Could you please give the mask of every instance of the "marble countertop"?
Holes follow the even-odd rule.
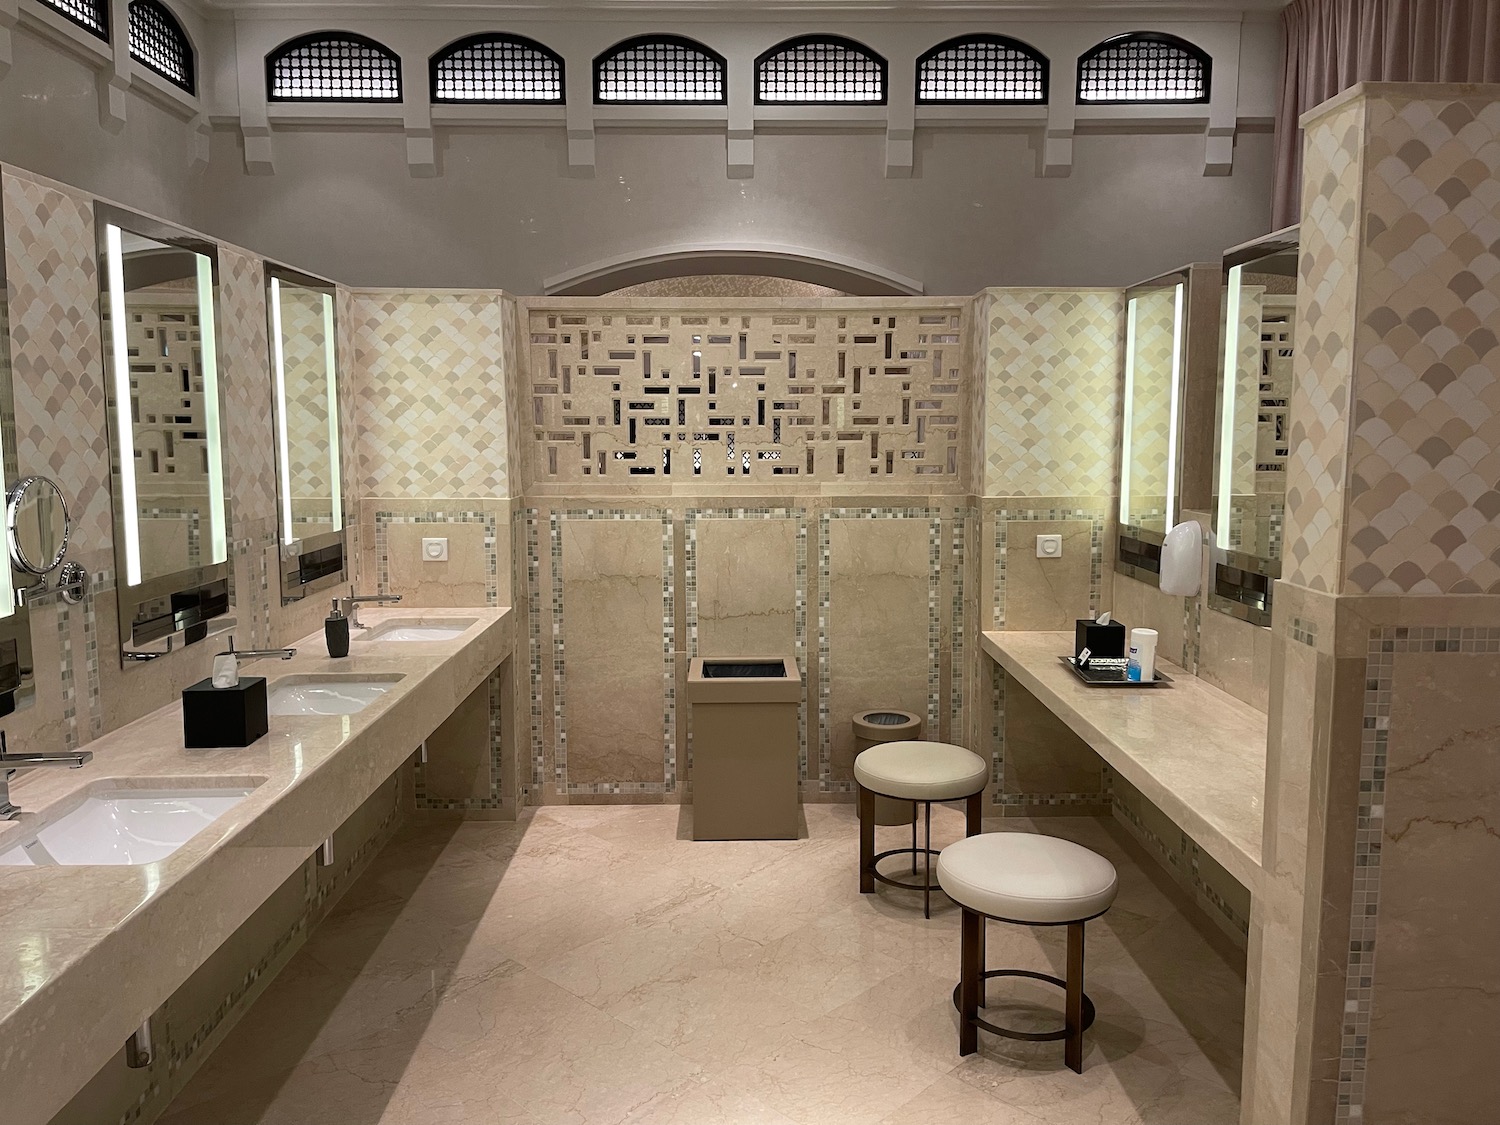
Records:
[[[294,659],[246,662],[241,673],[275,680],[288,676],[400,674],[389,693],[351,716],[272,716],[268,735],[244,749],[185,750],[180,703],[169,705],[87,745],[95,757],[83,769],[32,770],[17,777],[11,788],[24,820],[0,825],[0,852],[28,831],[28,820],[102,782],[141,787],[255,784],[246,799],[163,861],[133,866],[0,867],[0,1088],[6,1125],[45,1125],[124,1042],[413,752],[512,651],[514,626],[510,608],[364,609],[361,618],[372,627],[387,621],[473,619],[474,625],[449,642],[382,643],[354,638],[349,658],[328,659],[321,631],[299,642]]]
[[[1254,894],[1260,884],[1268,720],[1262,713],[1167,661],[1157,663],[1175,681],[1171,686],[1145,689],[1110,689],[1085,686],[1057,658],[1073,652],[1074,638],[1070,632],[983,632],[982,648],[1113,767]]]

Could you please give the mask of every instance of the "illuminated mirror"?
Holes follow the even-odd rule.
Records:
[[[1225,285],[1214,488],[1215,581],[1209,597],[1211,607],[1259,624],[1269,625],[1272,584],[1280,574],[1290,427],[1289,410],[1295,349],[1298,231],[1290,228],[1226,252],[1224,260]]]
[[[101,206],[99,213],[103,319],[112,459],[122,660],[147,660],[230,628],[230,585],[216,342],[217,247],[197,237],[158,222]]]
[[[9,714],[34,702],[34,670],[28,606],[16,591],[35,582],[35,576],[12,565],[0,565],[0,715]],[[8,489],[18,479],[16,427],[10,354],[10,340],[4,271],[6,254],[0,252],[0,466]],[[3,218],[0,218],[0,251],[4,250]]]
[[[275,266],[267,266],[267,295],[275,417],[282,598],[286,603],[345,582],[345,519],[340,464],[340,450],[336,292],[331,284]]]

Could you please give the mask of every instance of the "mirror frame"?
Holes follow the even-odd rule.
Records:
[[[111,329],[102,349],[109,430],[115,541],[117,607],[122,665],[156,659],[174,650],[234,630],[233,568],[227,541],[225,561],[183,569],[130,584],[127,518],[121,487],[121,453],[124,443],[115,351],[118,343]],[[100,270],[100,322],[102,328],[106,309],[113,314],[111,290],[115,282],[108,267],[110,226],[207,257],[210,264],[213,291],[212,328],[214,342],[221,338],[220,266],[218,245],[188,230],[104,203],[96,203],[95,212]],[[219,419],[224,417],[223,382],[215,377]],[[223,495],[226,541],[230,515],[227,487]],[[221,439],[219,453],[222,467],[223,444]]]
[[[12,571],[19,570],[36,577],[45,577],[64,564],[71,531],[71,516],[65,496],[56,481],[44,476],[33,475],[20,480],[8,493],[6,499],[6,536]],[[19,516],[22,504],[32,487],[48,486],[55,495],[62,514],[63,526],[61,541],[53,557],[44,564],[27,557],[18,532]]]
[[[1218,327],[1222,269],[1218,263],[1191,263],[1126,288],[1123,293],[1127,319],[1131,296],[1140,291],[1182,285],[1178,314],[1173,419],[1169,447],[1172,460],[1164,529],[1169,530],[1178,522],[1183,511],[1208,511],[1212,502],[1213,436],[1204,420],[1213,418],[1218,375],[1217,362]],[[1131,524],[1124,509],[1129,493],[1131,356],[1127,331],[1122,388],[1122,426],[1119,468],[1119,502],[1116,509],[1117,533],[1114,571],[1154,586],[1160,583],[1160,551],[1166,533]]]
[[[321,591],[349,582],[347,544],[349,516],[342,485],[343,421],[341,410],[344,388],[340,373],[342,362],[338,337],[337,284],[267,260],[264,264],[269,354],[276,467],[277,539],[282,605],[292,604]],[[334,511],[339,525],[332,531],[302,538],[293,536],[290,516],[291,504],[284,395],[285,385],[278,296],[279,283],[289,283],[333,297],[331,351],[334,363],[332,417],[338,440],[332,452],[332,464],[338,472],[339,488]]]
[[[1230,345],[1228,309],[1222,320],[1216,400],[1214,457],[1213,526],[1210,530],[1212,577],[1207,600],[1209,608],[1263,628],[1271,625],[1275,582],[1281,577],[1282,562],[1219,545],[1224,500],[1221,462],[1227,438],[1226,430],[1233,425],[1233,413],[1225,409],[1226,402],[1231,401],[1235,390],[1227,354]],[[1231,270],[1278,254],[1300,250],[1300,224],[1295,224],[1225,250],[1222,263],[1222,283],[1227,297]]]

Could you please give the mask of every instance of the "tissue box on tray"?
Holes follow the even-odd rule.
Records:
[[[264,677],[241,677],[233,687],[215,687],[211,678],[196,683],[183,690],[184,745],[188,748],[226,748],[247,746],[269,732],[267,682]]]
[[[1077,619],[1075,623],[1075,660],[1086,648],[1090,651],[1091,659],[1125,659],[1129,631],[1121,622],[1113,621],[1102,625],[1093,620]]]

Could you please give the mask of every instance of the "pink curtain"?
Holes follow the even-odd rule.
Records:
[[[1500,0],[1293,0],[1284,11],[1285,63],[1276,127],[1276,170],[1273,229],[1299,222],[1300,209],[1302,134],[1297,122],[1302,113],[1361,81],[1500,83]]]

